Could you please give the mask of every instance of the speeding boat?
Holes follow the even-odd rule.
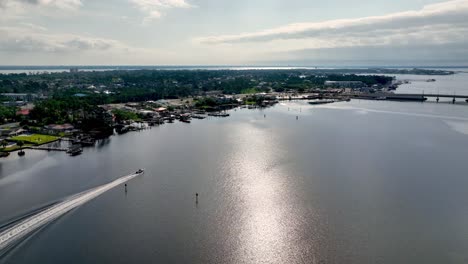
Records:
[[[136,171],[136,174],[140,174],[144,173],[144,169],[140,169]]]

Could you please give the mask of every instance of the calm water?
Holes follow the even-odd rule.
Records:
[[[224,119],[195,120],[192,124],[175,123],[114,137],[94,148],[87,148],[81,156],[70,157],[62,153],[28,152],[24,159],[13,155],[0,163],[0,223],[48,203],[104,183],[142,167],[148,170],[145,175],[130,182],[127,195],[122,187],[114,189],[47,226],[3,258],[0,263],[462,263],[468,262],[468,176],[468,105],[358,101],[324,106],[312,106],[298,102],[285,103],[263,111],[246,109],[233,111],[231,117]],[[200,193],[199,203],[195,204],[194,193]]]
[[[463,71],[458,73],[454,75],[438,76],[414,75],[397,75],[397,79],[402,80],[408,80],[411,82],[408,84],[404,84],[400,86],[398,92],[405,93],[423,93],[430,94],[428,93],[437,94],[447,94],[451,95],[456,94],[468,95],[468,69],[464,69]],[[427,82],[428,79],[435,79],[435,82]]]

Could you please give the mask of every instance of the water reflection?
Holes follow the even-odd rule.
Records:
[[[301,245],[297,244],[298,239],[296,231],[299,227],[298,223],[301,216],[294,211],[294,196],[287,180],[288,174],[281,165],[284,153],[276,146],[273,135],[267,130],[251,124],[235,127],[233,133],[236,143],[232,152],[233,156],[229,157],[231,176],[235,179],[231,187],[240,204],[237,210],[240,214],[238,218],[240,232],[237,239],[235,259],[235,263],[247,263],[251,262],[266,263],[295,263],[301,256]]]
[[[99,148],[102,148],[110,144],[111,142],[111,138],[104,138],[106,139],[102,139],[97,141],[97,145],[95,145]]]

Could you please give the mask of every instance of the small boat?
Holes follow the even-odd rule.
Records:
[[[83,150],[80,148],[81,149],[77,149],[70,152],[68,153],[72,156],[76,156],[81,154]]]
[[[219,113],[212,113],[208,114],[209,116],[220,117],[227,117],[231,115],[227,113],[223,113],[217,112]]]
[[[326,104],[335,103],[335,100],[317,100],[315,101],[310,101],[309,104],[314,105]]]
[[[76,156],[81,154],[83,150],[82,150],[81,146],[72,146],[72,148],[71,146],[67,152],[70,156]]]
[[[181,114],[179,120],[182,122],[186,123],[190,123],[191,115],[189,114]]]
[[[140,169],[136,171],[136,174],[140,174],[144,173],[144,169]]]
[[[94,146],[96,142],[96,140],[95,139],[90,137],[86,137],[86,138],[81,139],[80,143],[82,144],[80,145],[87,146]]]
[[[24,150],[20,150],[18,153],[18,156],[24,156],[25,154]]]

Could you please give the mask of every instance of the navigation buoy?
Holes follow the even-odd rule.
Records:
[[[298,116],[296,116],[296,120],[298,120]]]

